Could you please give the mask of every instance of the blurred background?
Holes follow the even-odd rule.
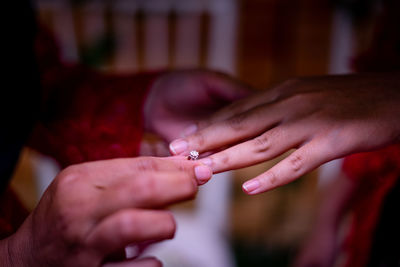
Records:
[[[38,18],[45,25],[52,30],[61,48],[63,61],[74,63],[79,62],[105,72],[118,73],[128,73],[162,69],[207,68],[224,71],[261,90],[297,76],[320,75],[332,73],[349,73],[353,56],[365,48],[371,37],[373,18],[367,8],[374,1],[344,1],[310,0],[118,0],[111,1],[67,0],[35,0]],[[170,241],[154,249],[167,266],[217,266],[221,267],[238,266],[289,266],[297,249],[312,227],[320,190],[329,178],[333,180],[341,162],[331,163],[287,186],[259,196],[246,196],[241,190],[241,184],[246,180],[266,170],[279,159],[252,167],[221,175],[200,190],[199,197],[195,202],[175,207],[179,228],[176,242]],[[46,186],[58,171],[56,164],[50,159],[26,149],[22,157],[12,184],[26,205],[32,209]]]

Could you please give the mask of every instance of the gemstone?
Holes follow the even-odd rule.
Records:
[[[190,152],[189,155],[189,160],[197,160],[199,156],[199,152],[195,150],[194,150]]]

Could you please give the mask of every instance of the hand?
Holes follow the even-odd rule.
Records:
[[[179,137],[183,133],[185,128],[189,127],[186,131],[186,135],[196,130],[194,127],[194,121],[206,118],[217,110],[233,101],[248,95],[249,91],[246,86],[221,73],[197,70],[191,70],[189,71],[179,71],[168,73],[159,77],[154,83],[150,90],[150,92],[144,107],[144,113],[146,129],[158,135],[163,139],[169,142],[174,139]]]
[[[193,198],[197,191],[197,182],[195,178],[209,179],[211,175],[209,168],[179,157],[167,158],[152,158],[117,159],[86,163],[68,167],[59,174],[46,191],[37,207],[20,228],[17,233],[6,240],[11,266],[102,266],[145,266],[160,266],[160,262],[154,258],[123,260],[116,262],[106,262],[111,256],[119,255],[127,245],[159,241],[172,238],[175,231],[175,222],[171,213],[162,209],[170,204]]]
[[[194,149],[202,152],[229,147],[217,153],[201,160],[201,162],[212,167],[214,173],[249,166],[274,158],[293,148],[298,149],[269,170],[244,184],[242,189],[249,194],[261,193],[288,183],[326,162],[352,153],[376,149],[400,140],[400,81],[398,72],[393,74],[337,76],[310,78],[290,81],[272,89],[233,104],[217,113],[208,120],[199,124],[199,131],[182,139],[176,140],[170,144],[170,149],[173,154],[185,154]]]

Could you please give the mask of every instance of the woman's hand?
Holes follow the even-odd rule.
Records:
[[[248,95],[249,91],[248,87],[221,73],[202,70],[188,70],[186,71],[178,71],[167,73],[156,79],[152,86],[144,107],[145,126],[147,130],[158,135],[163,139],[168,142],[185,134],[193,133],[196,129],[192,127],[183,132],[186,127],[198,120],[201,120],[206,118],[222,107],[238,99]]]
[[[3,252],[6,247],[10,266],[100,266],[107,262],[106,266],[145,266],[160,266],[160,262],[153,258],[139,259],[108,261],[112,256],[119,255],[127,245],[154,242],[172,238],[175,231],[175,222],[172,214],[164,209],[167,205],[193,198],[196,194],[199,176],[204,182],[212,176],[208,167],[178,157],[170,158],[149,158],[142,158],[106,160],[75,165],[67,168],[58,175],[46,191],[37,207],[20,228],[17,233],[2,242]],[[4,261],[8,257],[2,254],[1,261],[7,267]]]
[[[400,73],[391,74],[332,76],[292,80],[272,89],[237,102],[217,113],[207,120],[199,123],[197,132],[182,139],[173,141],[170,145],[171,152],[176,155],[185,154],[192,150],[203,152],[221,149],[223,150],[200,161],[211,166],[214,172],[218,172],[250,166],[276,157],[294,148],[298,149],[269,170],[244,184],[242,189],[249,194],[258,194],[288,183],[326,162],[352,153],[376,149],[399,140],[400,132]]]

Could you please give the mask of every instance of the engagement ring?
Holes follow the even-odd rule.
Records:
[[[199,152],[195,150],[191,151],[188,157],[188,160],[197,160],[199,156]]]

